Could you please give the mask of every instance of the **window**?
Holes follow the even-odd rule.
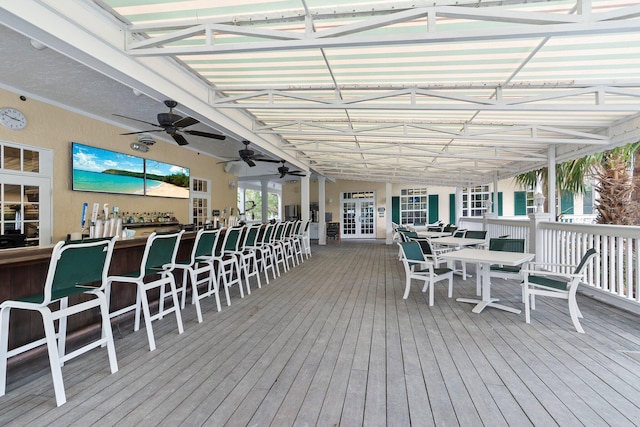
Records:
[[[412,224],[419,223],[426,224],[428,220],[428,194],[426,188],[413,188],[411,189],[402,189],[400,199],[400,220],[402,224]]]
[[[462,217],[481,217],[489,208],[489,204],[491,199],[491,195],[488,185],[483,185],[470,188],[464,188],[462,192]]]
[[[29,147],[0,142],[0,235],[16,235],[21,237],[26,245],[51,244],[51,177],[52,155],[50,151],[34,149]]]
[[[588,214],[594,214],[594,188],[590,185],[585,191],[583,195],[583,214],[587,215]]]
[[[247,189],[244,190],[245,200],[244,212],[248,221],[255,220],[261,221],[262,217],[262,192],[255,189]],[[268,197],[267,220],[273,219],[279,217],[279,206],[280,202],[278,194],[270,192],[268,192]]]
[[[191,189],[190,196],[192,209],[191,216],[191,223],[192,223],[199,227],[203,226],[209,220],[210,206],[210,181],[206,179],[202,179],[194,177],[191,180]]]
[[[514,214],[517,216],[522,216],[537,212],[534,201],[534,192],[532,188],[527,188],[527,191],[518,191],[514,192]]]
[[[28,149],[16,146],[4,145],[0,145],[2,163],[0,162],[1,169],[13,171],[28,172],[38,173],[40,170],[40,163],[39,165],[40,156],[38,151]]]

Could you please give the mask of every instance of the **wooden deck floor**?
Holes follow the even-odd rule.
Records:
[[[184,310],[185,333],[178,335],[173,315],[155,323],[157,350],[149,353],[145,331],[115,333],[120,372],[110,375],[105,350],[94,350],[63,367],[68,403],[56,409],[51,378],[46,365],[30,375],[10,373],[7,396],[0,398],[0,425],[120,425],[337,426],[399,426],[460,425],[469,426],[634,425],[640,421],[640,323],[638,317],[579,295],[586,335],[574,332],[565,306],[559,301],[548,302],[540,298],[531,325],[525,325],[524,316],[488,309],[478,315],[471,312],[471,305],[455,302],[455,297],[474,295],[476,281],[456,279],[453,299],[447,299],[444,286],[438,287],[433,308],[415,284],[408,300],[403,300],[404,273],[397,259],[397,248],[378,242],[345,242],[314,248],[313,258],[242,299],[235,295],[230,306],[217,313],[212,300],[204,300],[204,323],[197,324],[193,305]],[[507,304],[520,307],[518,286],[504,282],[494,285],[492,293]]]

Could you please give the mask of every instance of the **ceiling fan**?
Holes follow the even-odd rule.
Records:
[[[270,162],[274,163],[278,163],[281,161],[261,157],[257,157],[254,151],[248,148],[251,141],[245,140],[241,142],[245,145],[244,149],[239,150],[239,158],[218,162],[218,164],[239,161],[243,161],[251,167],[257,166],[256,165],[255,161]]]
[[[278,169],[279,174],[280,172],[280,177],[278,178],[283,178],[287,175],[298,176],[302,177],[307,176],[301,171],[290,171],[288,167],[286,166],[285,165],[285,160],[281,160],[282,165]]]
[[[120,135],[129,135],[164,131],[168,134],[181,146],[188,145],[188,142],[181,133],[220,140],[224,140],[226,136],[201,131],[184,129],[200,122],[196,119],[191,117],[183,117],[177,114],[173,113],[173,109],[179,104],[175,101],[171,100],[165,100],[164,103],[169,109],[169,113],[159,113],[157,116],[157,124],[117,114],[113,115],[140,122],[160,128],[156,129],[125,133]]]

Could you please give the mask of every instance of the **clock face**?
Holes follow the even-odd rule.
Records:
[[[0,109],[0,123],[6,127],[13,130],[18,130],[22,129],[26,126],[27,122],[26,118],[22,112],[14,108],[5,107]]]

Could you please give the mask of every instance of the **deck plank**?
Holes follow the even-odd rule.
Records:
[[[217,313],[213,299],[202,300],[204,321],[198,324],[192,304],[183,311],[185,332],[178,335],[173,315],[153,323],[158,349],[149,353],[145,331],[133,332],[130,322],[114,332],[120,372],[110,375],[105,349],[96,349],[62,367],[69,402],[57,409],[46,355],[33,363],[30,371],[23,368],[10,371],[7,394],[0,399],[0,425],[167,425],[285,426],[296,425],[392,426],[467,425],[634,425],[640,417],[640,323],[635,315],[607,305],[582,294],[578,295],[586,335],[576,333],[569,320],[566,302],[539,298],[530,324],[525,324],[523,316],[488,308],[479,314],[472,313],[470,304],[458,303],[455,298],[475,295],[475,281],[455,276],[454,299],[447,298],[446,286],[436,285],[434,306],[429,308],[427,295],[414,283],[408,299],[404,300],[404,271],[397,259],[397,247],[378,241],[343,241],[341,245],[313,246],[313,257],[260,288],[252,285],[252,294],[241,299],[236,288],[232,293],[232,305]],[[519,285],[496,278],[491,292],[507,305],[522,308]]]

